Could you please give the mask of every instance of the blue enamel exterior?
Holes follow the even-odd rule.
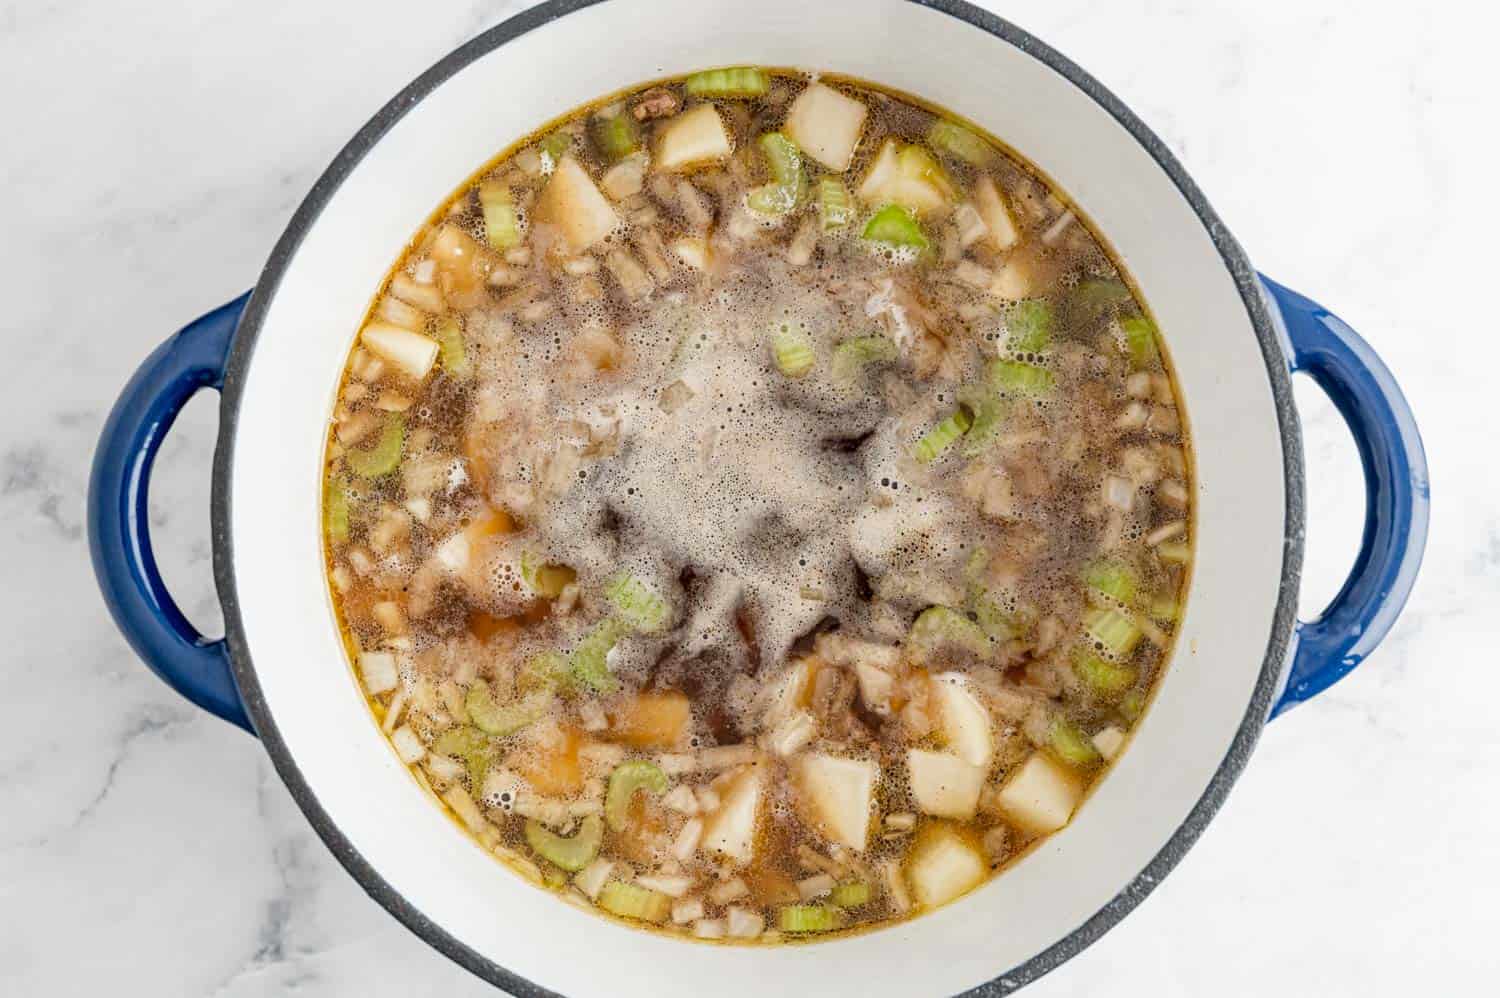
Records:
[[[88,537],[96,578],[110,613],[134,650],[157,675],[193,703],[253,734],[253,728],[233,678],[226,641],[205,639],[188,621],[169,594],[153,557],[147,513],[151,469],[160,445],[184,404],[202,388],[221,390],[235,330],[249,297],[248,293],[190,323],[160,346],[145,360],[120,395],[105,424],[91,470],[87,508]]]
[[[1261,282],[1280,321],[1290,371],[1310,375],[1340,411],[1352,434],[1363,466],[1367,499],[1361,547],[1346,582],[1321,615],[1297,626],[1286,686],[1271,713],[1272,718],[1337,682],[1370,654],[1393,626],[1415,582],[1425,548],[1430,504],[1427,460],[1413,414],[1389,369],[1357,333],[1324,307],[1262,275]]]

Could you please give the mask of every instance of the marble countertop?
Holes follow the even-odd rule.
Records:
[[[0,382],[11,401],[0,441],[0,565],[4,566],[3,630],[18,641],[3,658],[5,721],[0,726],[0,995],[471,996],[493,993],[413,937],[360,891],[314,837],[255,741],[181,702],[138,662],[107,618],[90,573],[82,517],[88,462],[103,416],[134,365],[179,324],[247,288],[294,208],[340,144],[397,89],[451,48],[524,5],[513,2],[0,0],[0,193],[6,234],[0,241]],[[1494,157],[1490,35],[1472,21],[1468,0],[1436,0],[1418,12],[1368,0],[1020,1],[991,5],[1081,62],[1137,110],[1181,158],[1263,270],[1331,305],[1375,345],[1402,381],[1425,434],[1432,466],[1433,522],[1425,569],[1406,613],[1383,647],[1346,682],[1273,724],[1221,813],[1177,870],[1130,918],[1027,995],[1219,996],[1468,994],[1492,989],[1500,963],[1500,911],[1489,896],[1500,879],[1500,661],[1500,478],[1493,407],[1500,350],[1493,314]],[[165,573],[189,615],[210,631],[219,627],[209,568],[208,485],[217,407],[200,396],[167,441],[153,486],[152,521]],[[1301,385],[1311,502],[1304,613],[1314,612],[1337,588],[1357,546],[1362,494],[1357,458],[1336,413],[1309,385]]]

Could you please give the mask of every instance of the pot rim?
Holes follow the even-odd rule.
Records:
[[[277,772],[318,836],[364,891],[431,947],[483,980],[521,998],[556,994],[475,952],[419,910],[381,876],[334,823],[303,776],[273,720],[248,649],[234,576],[230,485],[244,380],[268,307],[305,236],[339,187],[392,127],[428,95],[469,64],[530,31],[605,0],[545,0],[453,49],[389,100],[338,153],[298,207],[266,262],[240,321],[225,374],[212,476],[211,522],[214,570],[234,678],[247,712]],[[1203,224],[1237,288],[1261,348],[1282,444],[1286,517],[1280,587],[1267,647],[1252,696],[1228,751],[1188,816],[1142,871],[1089,919],[1045,950],[965,993],[972,996],[1006,995],[1034,981],[1083,951],[1137,906],[1179,862],[1221,806],[1252,753],[1279,689],[1295,626],[1305,523],[1302,447],[1286,355],[1256,273],[1243,250],[1170,150],[1116,95],[1070,59],[1015,24],[963,0],[907,0],[963,21],[1032,56],[1076,86],[1126,129],[1165,172]]]

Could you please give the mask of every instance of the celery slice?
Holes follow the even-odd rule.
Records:
[[[914,455],[919,462],[930,463],[943,455],[947,449],[969,430],[973,422],[972,416],[967,408],[960,406],[936,426],[917,441],[914,450]]]
[[[844,915],[841,909],[831,905],[815,904],[798,904],[781,908],[779,914],[779,924],[782,931],[796,933],[824,932],[840,928],[844,923]]]
[[[785,377],[800,378],[811,372],[815,364],[815,358],[812,342],[806,331],[797,325],[782,322],[772,334],[771,343],[772,354],[777,368]]]
[[[466,694],[465,705],[475,726],[486,734],[496,737],[506,737],[520,731],[541,717],[550,705],[553,695],[549,692],[532,694],[518,701],[502,705],[497,702],[487,682],[477,679]]]
[[[767,132],[758,137],[757,143],[765,156],[774,183],[781,187],[795,189],[799,187],[803,181],[803,159],[801,151],[795,143],[781,132]]]
[[[492,746],[487,736],[476,728],[468,725],[460,725],[443,732],[432,744],[432,751],[464,761],[471,786],[477,790],[481,786],[492,755]]]
[[[1091,609],[1084,617],[1085,628],[1088,636],[1113,658],[1124,658],[1134,650],[1142,635],[1139,628],[1130,617],[1119,609]]]
[[[981,630],[996,643],[1003,643],[1015,636],[1016,631],[1010,617],[993,597],[981,591],[972,601],[976,619]]]
[[[612,116],[596,116],[591,123],[591,138],[601,157],[608,163],[613,163],[635,152],[641,145],[641,132],[638,124],[629,113],[622,113]]]
[[[556,164],[561,158],[571,150],[573,142],[573,136],[566,131],[558,130],[543,138],[538,145],[539,150],[550,158],[552,164]]]
[[[619,881],[611,881],[605,884],[599,895],[598,904],[602,909],[618,916],[658,924],[666,919],[671,907],[671,899],[666,895],[640,886]]]
[[[597,815],[590,815],[583,818],[577,831],[570,837],[561,836],[549,830],[536,821],[528,819],[524,827],[524,834],[529,845],[540,856],[560,869],[570,872],[580,871],[592,861],[598,853],[603,839],[603,824]]]
[[[609,779],[605,807],[605,819],[610,829],[617,831],[624,829],[627,823],[630,803],[637,791],[646,791],[656,795],[664,794],[668,785],[667,776],[657,764],[642,760],[629,760],[615,767]]]
[[[650,591],[643,582],[628,574],[622,573],[614,578],[605,588],[605,595],[622,619],[637,631],[648,632],[658,631],[666,624],[669,614],[666,602]]]
[[[329,483],[326,490],[324,507],[325,529],[330,539],[335,542],[341,542],[347,540],[350,528],[350,504],[348,490],[343,482],[335,480]]]
[[[898,355],[896,345],[889,337],[881,335],[850,338],[834,348],[832,360],[832,369],[835,379],[846,384],[851,384],[859,378],[868,364],[894,361]]]
[[[520,225],[513,197],[509,188],[500,183],[488,182],[481,185],[478,192],[485,228],[486,241],[494,248],[502,251],[513,247],[521,241]]]
[[[439,342],[439,357],[441,365],[450,374],[459,379],[466,379],[472,371],[466,352],[462,332],[456,320],[450,317],[442,320],[436,328],[434,338]]]
[[[1124,283],[1116,279],[1100,278],[1086,278],[1079,281],[1068,294],[1068,308],[1076,313],[1080,313],[1085,320],[1092,320],[1132,301],[1131,293]]]
[[[872,897],[871,885],[862,881],[854,881],[839,884],[834,887],[830,897],[833,904],[845,909],[859,907],[869,903]]]
[[[988,373],[991,384],[996,390],[1009,395],[1037,397],[1049,394],[1055,386],[1055,376],[1051,371],[1039,366],[1019,361],[997,359],[990,362]]]
[[[1151,320],[1141,316],[1122,318],[1119,323],[1133,367],[1139,369],[1154,366],[1158,360],[1158,353],[1155,328]]]
[[[567,658],[557,651],[546,651],[533,656],[529,661],[519,679],[523,688],[550,690],[566,686],[571,680],[571,669]]]
[[[1138,582],[1136,574],[1129,566],[1118,562],[1102,560],[1093,563],[1086,568],[1083,576],[1085,584],[1092,590],[1125,607],[1134,604],[1138,589]]]
[[[396,469],[399,463],[405,439],[405,418],[399,413],[390,413],[387,418],[379,439],[371,448],[348,451],[345,456],[346,465],[352,473],[364,478],[376,478],[388,474]]]
[[[1050,348],[1054,318],[1052,306],[1044,299],[1028,299],[1015,303],[1006,319],[1008,333],[1005,346],[1013,353],[1040,353]]]
[[[628,630],[628,625],[612,616],[600,622],[575,648],[570,659],[570,672],[573,679],[599,694],[613,692],[618,682],[608,668],[607,659],[608,653]]]
[[[920,613],[908,633],[908,642],[921,653],[929,652],[943,645],[956,645],[980,656],[987,656],[991,650],[991,642],[980,626],[958,611],[946,606],[932,606]]]
[[[1135,685],[1139,674],[1136,669],[1109,661],[1086,649],[1079,649],[1075,655],[1073,666],[1074,674],[1095,698],[1107,700],[1119,697]]]
[[[769,76],[761,69],[753,67],[733,67],[698,72],[691,75],[685,80],[685,90],[691,96],[707,98],[750,98],[762,96],[769,90]]]
[[[964,436],[960,452],[966,458],[976,457],[989,450],[999,435],[1005,413],[1005,402],[991,389],[976,385],[963,388],[958,395],[959,401],[970,409],[973,415],[972,425]]]
[[[1160,623],[1172,623],[1177,619],[1179,608],[1175,599],[1168,597],[1159,597],[1151,601],[1148,612],[1153,619]]]
[[[778,216],[786,214],[794,208],[796,203],[796,189],[783,187],[775,184],[766,184],[752,189],[747,196],[747,206],[755,213],[766,216]]]
[[[898,247],[908,247],[920,250],[928,249],[929,243],[917,221],[907,209],[895,204],[888,204],[875,213],[868,221],[862,233],[862,238]]]
[[[999,158],[996,150],[987,142],[972,131],[952,121],[941,119],[934,121],[928,133],[928,142],[936,149],[972,165],[981,168],[991,165]]]
[[[1086,734],[1066,719],[1057,716],[1049,728],[1047,749],[1056,757],[1069,765],[1080,768],[1092,767],[1102,761],[1099,753]]]
[[[1140,690],[1131,690],[1121,701],[1117,708],[1120,714],[1129,724],[1133,724],[1139,719],[1145,708],[1145,693]]]
[[[851,195],[845,183],[837,177],[826,176],[820,179],[818,186],[818,207],[824,231],[840,229],[851,223],[856,215]]]

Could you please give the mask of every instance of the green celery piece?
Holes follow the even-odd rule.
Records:
[[[1055,376],[1051,371],[1039,366],[1019,361],[997,359],[990,362],[988,373],[991,384],[997,391],[1010,395],[1035,397],[1049,394],[1055,386]]]
[[[879,210],[869,219],[862,233],[862,238],[898,247],[908,247],[920,250],[927,250],[929,243],[915,217],[906,209],[899,205],[889,204]]]
[[[1140,629],[1128,615],[1117,608],[1090,610],[1084,617],[1085,628],[1089,637],[1101,647],[1111,657],[1121,659],[1127,656],[1134,650],[1142,635]]]
[[[1071,766],[1078,768],[1092,767],[1102,761],[1098,752],[1086,734],[1066,719],[1059,717],[1053,720],[1049,730],[1047,748],[1054,756]]]
[[[620,573],[605,588],[605,595],[620,617],[635,630],[648,633],[660,630],[666,623],[669,617],[668,605],[639,580],[627,573]]]
[[[804,182],[803,157],[800,148],[789,138],[780,131],[763,133],[756,141],[765,157],[774,182],[778,186],[795,190]]]
[[[573,679],[597,693],[610,693],[617,687],[617,681],[608,668],[607,655],[614,646],[629,630],[628,624],[611,616],[600,622],[575,648],[570,659],[570,671]]]
[[[480,186],[478,196],[485,225],[486,242],[496,250],[504,251],[517,245],[521,240],[520,224],[513,196],[509,188],[497,182],[488,182]]]
[[[1119,326],[1125,340],[1128,354],[1135,370],[1154,366],[1158,361],[1159,356],[1157,347],[1155,327],[1151,320],[1142,316],[1136,316],[1119,319]]]
[[[630,803],[637,791],[644,791],[657,795],[664,793],[668,785],[668,780],[663,770],[657,764],[644,760],[629,760],[615,767],[609,779],[605,807],[605,818],[609,828],[615,831],[622,831],[627,823]]]
[[[324,507],[325,529],[330,539],[335,542],[341,542],[348,539],[350,528],[350,501],[347,486],[343,481],[335,479],[329,482],[326,490]]]
[[[1091,321],[1131,302],[1132,296],[1128,288],[1121,280],[1107,278],[1083,278],[1068,293],[1067,300],[1068,308],[1086,321]]]
[[[852,222],[855,216],[855,211],[852,198],[846,184],[837,177],[825,176],[818,181],[818,206],[824,230],[829,231],[843,228]]]
[[[1191,558],[1189,547],[1185,542],[1162,543],[1155,548],[1158,558],[1163,562],[1175,564],[1187,564]]]
[[[591,136],[595,147],[606,162],[614,163],[637,151],[641,146],[641,129],[630,113],[621,113],[611,116],[596,116],[591,123]]]
[[[692,74],[685,80],[685,91],[692,96],[706,98],[750,98],[762,96],[769,90],[769,76],[762,70],[755,67],[734,67],[703,71]]]
[[[1138,670],[1106,660],[1088,649],[1079,648],[1076,653],[1073,664],[1074,674],[1096,699],[1112,700],[1125,694],[1136,682],[1139,675]]]
[[[580,871],[592,861],[598,853],[603,839],[603,824],[597,815],[589,815],[581,820],[578,830],[570,837],[564,837],[549,830],[536,821],[529,819],[525,822],[524,833],[529,846],[539,855],[553,865],[568,872]]]
[[[998,154],[993,146],[968,128],[948,120],[938,119],[932,124],[927,137],[929,144],[938,150],[979,168],[990,166],[998,160]]]
[[[1117,709],[1121,716],[1127,723],[1132,725],[1139,719],[1145,708],[1145,693],[1138,689],[1128,692],[1118,705]]]
[[[472,370],[466,353],[462,331],[456,320],[450,317],[440,321],[435,330],[435,338],[439,344],[439,359],[442,366],[447,372],[456,378],[467,379]]]
[[[1003,643],[1015,636],[1016,630],[1010,617],[988,593],[982,592],[973,599],[973,608],[980,629],[996,643]]]
[[[785,377],[800,378],[811,372],[816,362],[812,341],[807,332],[798,325],[782,323],[773,332],[771,340],[772,355],[777,368]]]
[[[1149,607],[1148,613],[1155,620],[1160,623],[1166,624],[1174,622],[1177,618],[1179,611],[1176,599],[1164,596],[1153,599]]]
[[[851,384],[857,380],[869,364],[895,361],[898,355],[896,344],[889,337],[882,335],[873,335],[852,338],[841,343],[833,349],[832,369],[835,379],[846,384]]]
[[[798,904],[781,908],[779,914],[779,925],[782,931],[793,933],[825,932],[838,929],[844,925],[844,914],[841,909],[831,905],[815,904]]]
[[[598,900],[599,907],[617,916],[652,923],[659,923],[665,920],[671,908],[671,900],[667,895],[633,884],[617,881],[608,881],[601,890]]]
[[[1006,402],[992,390],[983,386],[976,385],[965,387],[959,391],[957,399],[973,413],[973,421],[963,440],[960,453],[964,458],[974,458],[989,450],[997,439],[1003,424],[1006,407]]]
[[[492,755],[492,746],[487,736],[475,727],[462,725],[444,731],[432,744],[432,750],[437,753],[464,761],[471,786],[477,793],[481,786]]]
[[[1103,560],[1092,563],[1085,569],[1083,579],[1088,588],[1126,607],[1134,604],[1138,590],[1138,580],[1136,574],[1129,566],[1119,562]]]
[[[524,688],[549,691],[567,687],[572,681],[571,667],[567,658],[557,651],[545,651],[532,657],[518,680]]]
[[[538,144],[539,149],[549,157],[555,163],[571,150],[573,143],[573,136],[569,133],[560,129],[544,137]]]
[[[914,455],[919,462],[930,463],[940,457],[961,437],[969,430],[973,423],[973,418],[967,408],[960,406],[936,426],[917,441],[914,450]]]
[[[845,909],[859,907],[868,903],[872,897],[872,891],[870,885],[862,881],[853,881],[836,885],[831,892],[830,899],[833,904]]]
[[[991,642],[980,626],[958,611],[946,606],[932,606],[920,613],[908,633],[908,643],[921,653],[927,653],[942,645],[955,645],[965,649],[978,656],[988,656],[991,651]]]
[[[545,713],[553,698],[552,692],[534,693],[514,702],[502,705],[497,702],[488,684],[483,680],[476,680],[466,695],[465,704],[474,725],[489,736],[506,737],[516,733],[533,723]]]
[[[1006,344],[1007,349],[1014,353],[1041,353],[1050,348],[1055,315],[1051,306],[1045,299],[1026,299],[1013,305],[1006,320],[1008,333]]]
[[[375,478],[383,476],[395,470],[399,463],[405,439],[405,419],[401,413],[389,413],[379,439],[371,448],[348,451],[345,456],[346,465],[352,473],[365,478]]]

